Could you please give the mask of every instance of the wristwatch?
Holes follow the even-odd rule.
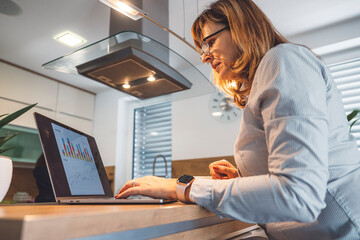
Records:
[[[176,191],[177,197],[181,202],[188,203],[190,202],[190,200],[186,198],[186,190],[192,183],[195,179],[193,176],[189,175],[182,175],[177,181],[177,186]]]

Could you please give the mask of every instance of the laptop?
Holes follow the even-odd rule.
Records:
[[[136,199],[116,199],[113,195],[97,145],[94,137],[88,135],[80,131],[35,112],[34,116],[41,142],[55,198],[58,203],[69,204],[158,204],[174,202],[170,200],[160,199],[155,199],[147,197]]]

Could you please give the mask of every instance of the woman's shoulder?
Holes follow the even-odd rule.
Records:
[[[290,81],[282,81],[285,79],[280,76],[292,77],[303,76],[306,74],[316,74],[316,76],[324,77],[326,74],[324,70],[325,69],[324,65],[320,59],[308,48],[304,46],[288,43],[280,44],[270,49],[265,55],[261,61],[256,71],[253,83],[255,87],[260,80],[262,88],[267,85],[286,84]],[[310,80],[311,78],[307,79],[302,79],[302,83],[306,82],[306,80]]]
[[[284,43],[276,46],[272,48],[268,51],[260,62],[258,67],[257,72],[268,71],[276,71],[280,69],[287,70],[289,69],[310,66],[320,69],[324,68],[324,64],[321,59],[317,56],[308,48],[304,46],[290,43]]]
[[[318,61],[319,59],[311,50],[305,46],[291,43],[282,43],[284,44],[279,44],[276,46],[270,49],[265,55],[263,59],[264,61],[268,61],[273,59],[278,60],[290,58],[295,58],[312,59]]]

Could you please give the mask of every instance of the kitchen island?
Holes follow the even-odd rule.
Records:
[[[220,218],[200,206],[192,204],[185,204],[177,202],[160,205],[152,204],[147,205],[143,204],[111,205],[69,205],[47,204],[26,204],[0,205],[0,233],[1,239],[13,240],[52,239],[54,240],[80,238],[95,240],[100,239],[143,239],[147,238],[166,239],[207,239],[218,238],[232,232],[251,226],[251,224],[235,221],[225,218]]]

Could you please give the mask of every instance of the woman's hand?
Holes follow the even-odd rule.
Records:
[[[126,183],[115,197],[116,198],[126,198],[131,195],[141,195],[148,196],[153,198],[164,199],[177,200],[176,189],[176,179],[169,179],[152,176],[148,176],[140,178],[131,180]]]
[[[211,163],[209,166],[210,172],[210,173],[213,179],[226,179],[239,177],[239,175],[237,169],[229,162],[225,160],[222,160]]]

